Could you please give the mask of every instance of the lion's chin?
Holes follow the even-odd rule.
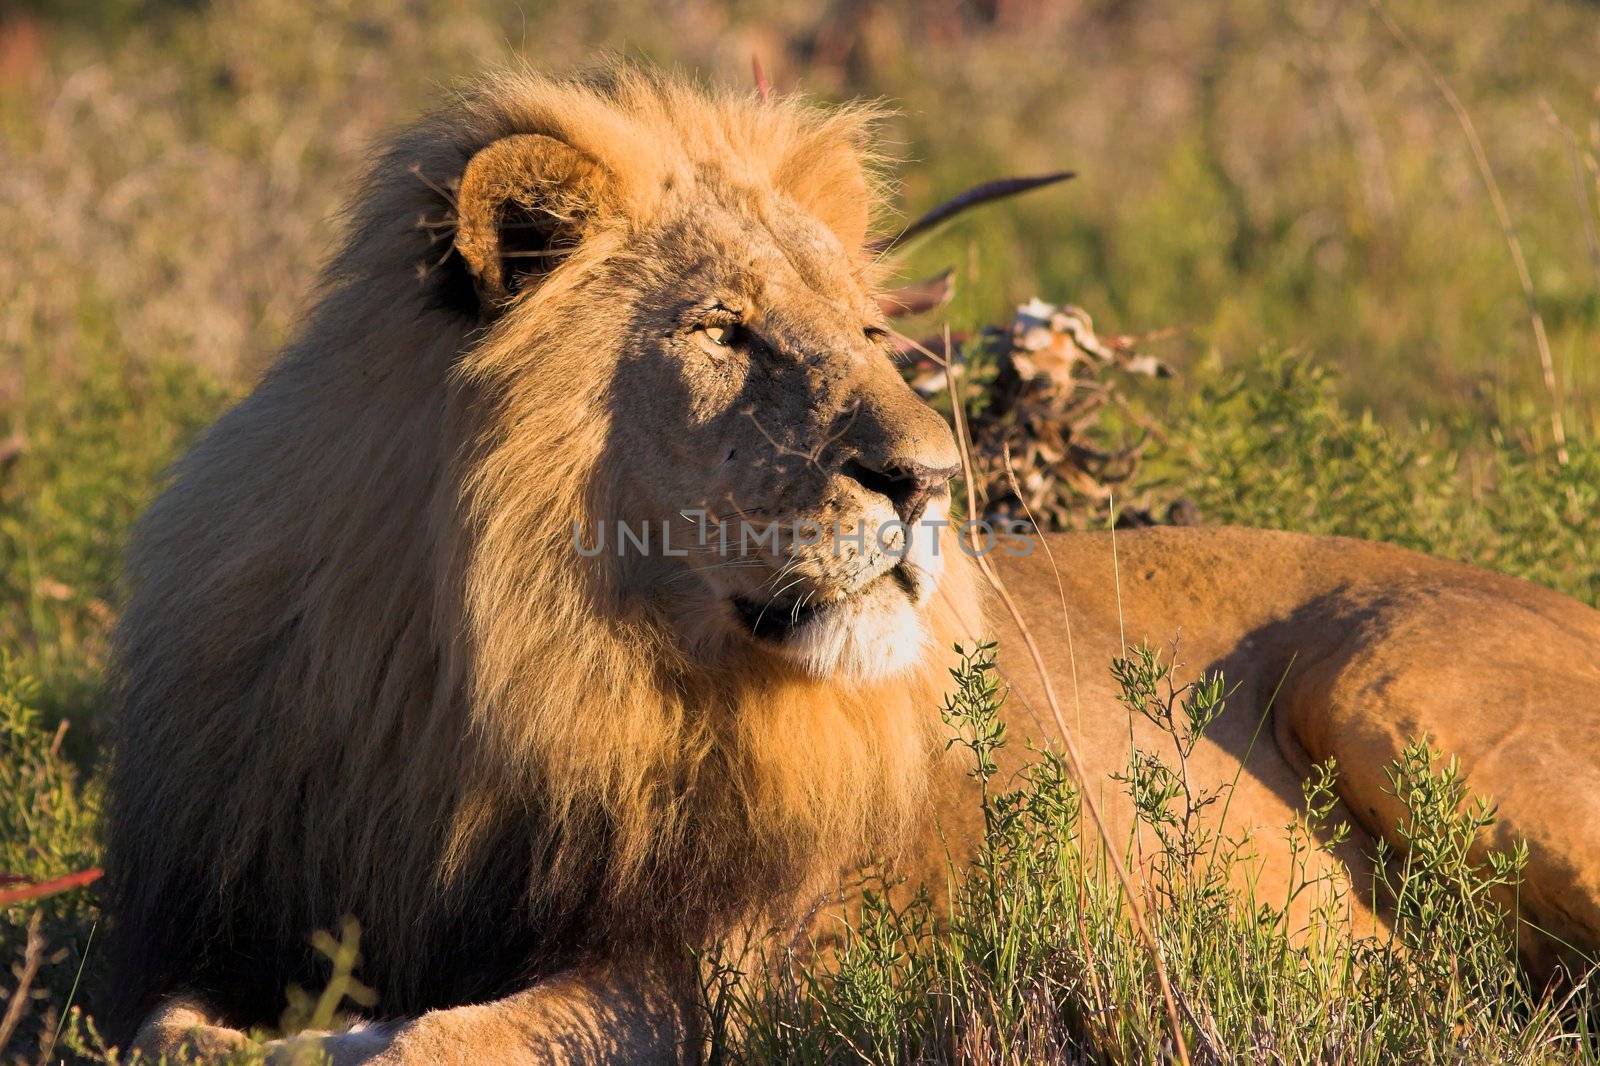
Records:
[[[766,616],[737,607],[755,640],[817,679],[842,678],[864,682],[882,681],[909,672],[927,656],[930,632],[903,574],[884,574],[860,593],[842,601],[806,611],[802,616],[787,615],[781,608]],[[771,615],[782,620],[773,625]]]

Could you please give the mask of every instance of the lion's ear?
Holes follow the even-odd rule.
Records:
[[[592,159],[556,138],[535,134],[517,134],[500,139],[479,150],[468,162],[459,184],[455,246],[473,277],[483,315],[490,318],[529,284],[551,271],[580,240],[584,226],[599,207],[604,187],[604,170]]]

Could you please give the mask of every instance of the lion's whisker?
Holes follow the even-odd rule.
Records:
[[[815,595],[817,590],[813,589],[806,592],[794,605],[791,614],[791,626],[796,625],[798,622],[800,612],[806,605],[811,598]]]

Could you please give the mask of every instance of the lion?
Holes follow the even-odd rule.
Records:
[[[995,606],[950,514],[961,454],[949,428],[900,378],[875,296],[885,280],[873,236],[883,183],[872,108],[721,92],[625,66],[582,77],[496,74],[387,144],[361,189],[304,327],[254,388],[182,457],[132,538],[112,686],[120,711],[107,806],[112,1038],[154,1051],[231,1049],[279,1015],[286,986],[323,980],[307,934],[357,917],[372,1018],[319,1044],[337,1062],[679,1061],[695,1056],[695,978],[685,950],[756,922],[792,926],[866,854],[898,856],[905,870],[941,870],[946,854],[929,840],[973,840],[971,787],[948,760],[941,716],[959,646],[999,636],[1013,734],[1058,743],[1055,695],[1096,789],[1125,764],[1132,729],[1099,667],[1133,639],[1181,637],[1187,662],[1223,670],[1237,689],[1194,763],[1202,777],[1238,781],[1229,824],[1277,829],[1292,817],[1310,764],[1336,756],[1347,813],[1368,835],[1398,840],[1399,815],[1381,768],[1416,733],[1458,753],[1533,855],[1521,904],[1528,926],[1580,948],[1599,943],[1600,613],[1532,585],[1378,544],[1227,528],[1042,537],[1036,551],[991,557],[1029,631]],[[1262,838],[1265,884],[1287,862]],[[1365,860],[1353,844],[1344,858],[1355,881]]]

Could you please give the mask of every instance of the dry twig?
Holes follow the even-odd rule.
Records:
[[[1563,407],[1555,375],[1553,357],[1528,266],[1499,185],[1469,112],[1449,84],[1407,33],[1389,13],[1380,0],[1369,0],[1371,7],[1393,37],[1400,43],[1427,74],[1452,110],[1469,144],[1476,167],[1490,199],[1500,229],[1514,264],[1528,311],[1544,384],[1551,404],[1550,421],[1558,462],[1565,467],[1569,461],[1564,424]]]
[[[11,996],[4,1015],[0,1020],[0,1052],[5,1049],[19,1024],[31,993],[33,982],[43,959],[44,941],[40,932],[41,912],[36,910],[30,918],[27,928],[27,937],[22,968],[18,976],[18,982]]]
[[[0,876],[0,883],[15,884],[20,883],[21,887],[8,888],[0,892],[0,906],[12,905],[21,902],[40,899],[93,883],[101,877],[103,872],[100,868],[92,868],[35,883],[26,883],[23,879],[8,875]]]

